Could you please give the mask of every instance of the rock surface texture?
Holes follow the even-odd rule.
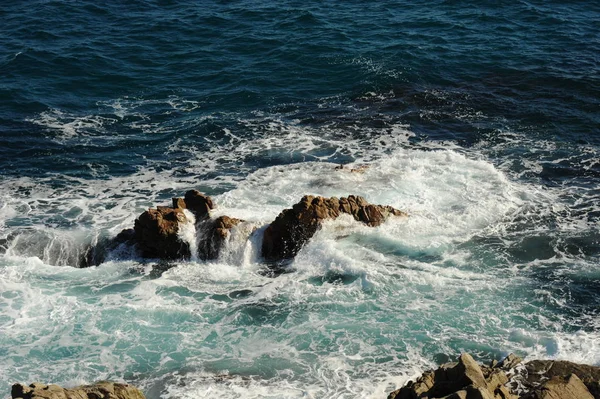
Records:
[[[138,389],[127,384],[107,382],[100,382],[92,385],[82,386],[69,389],[65,389],[57,385],[49,385],[38,383],[34,383],[28,386],[17,384],[13,385],[11,394],[13,399],[88,399],[145,399],[143,393]]]
[[[351,196],[339,198],[327,198],[309,195],[304,197],[290,209],[284,209],[264,232],[262,248],[262,256],[269,261],[275,261],[293,258],[307,241],[313,236],[320,227],[323,221],[336,218],[342,214],[350,214],[354,219],[372,227],[382,224],[390,215],[399,216],[406,216],[405,213],[390,206],[372,205],[360,196]]]
[[[173,198],[174,208],[184,208],[189,210],[195,215],[196,219],[199,219],[208,217],[210,210],[214,209],[214,204],[211,197],[205,195],[196,190],[190,190],[185,193],[183,200],[179,198]]]
[[[172,259],[185,258],[190,256],[190,249],[188,244],[180,240],[178,233],[180,229],[180,224],[189,222],[186,216],[181,208],[158,207],[155,209],[150,209],[141,214],[136,220],[134,225],[135,237],[135,241],[143,257],[151,258]]]
[[[202,237],[198,246],[199,257],[204,260],[216,259],[219,257],[220,251],[230,233],[231,229],[243,221],[242,220],[225,216],[221,216],[215,219],[210,219],[198,225],[198,229]]]
[[[165,259],[169,260],[187,258],[191,256],[189,244],[180,239],[179,232],[182,224],[190,222],[185,214],[184,209],[190,210],[198,221],[208,218],[210,210],[214,208],[212,199],[196,190],[191,190],[186,193],[184,198],[173,198],[173,207],[163,207],[151,208],[141,214],[135,222],[134,229],[133,242],[137,247],[143,257]],[[120,235],[124,234],[125,230]]]
[[[478,364],[469,354],[462,354],[456,363],[448,363],[441,366],[436,370],[423,373],[416,381],[410,381],[403,387],[389,394],[388,399],[431,399],[436,398],[455,399],[600,399],[598,387],[600,379],[600,368],[561,361],[536,360],[523,364],[521,359],[511,354],[501,362],[486,366]]]

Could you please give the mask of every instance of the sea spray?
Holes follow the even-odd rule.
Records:
[[[197,237],[196,219],[194,215],[190,210],[184,209],[183,211],[186,217],[186,223],[179,223],[179,227],[178,236],[181,240],[189,245],[190,259],[193,262],[198,262],[199,259],[198,254],[198,240],[202,238]]]
[[[260,251],[262,243],[262,234],[266,226],[255,222],[242,222],[231,229],[227,238],[224,242],[220,252],[219,262],[231,264],[236,264],[243,268],[260,262]]]

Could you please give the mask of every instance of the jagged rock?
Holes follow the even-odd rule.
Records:
[[[463,353],[456,363],[448,363],[441,366],[436,370],[426,372],[414,382],[410,381],[403,387],[388,395],[388,399],[423,399],[434,398],[457,399],[512,399],[516,398],[505,385],[509,380],[504,371],[498,367],[481,367],[469,354]]]
[[[264,232],[262,248],[262,256],[267,260],[272,261],[293,258],[301,248],[316,232],[324,220],[336,218],[343,213],[352,215],[354,219],[370,226],[377,226],[384,222],[389,215],[406,216],[406,214],[390,206],[372,205],[360,196],[351,196],[338,199],[334,197],[328,198],[307,195],[302,198],[300,202],[296,204],[290,209],[284,209]]]
[[[519,398],[515,395],[511,394],[511,391],[505,386],[500,386],[494,390],[494,398],[497,399],[514,399]]]
[[[65,389],[57,385],[49,385],[38,383],[34,383],[28,386],[20,384],[14,384],[11,391],[12,399],[110,399],[145,399],[143,393],[138,389],[130,385],[126,384],[107,382],[99,382],[93,385],[81,386],[69,389]]]
[[[199,233],[202,237],[200,241],[198,251],[201,259],[206,260],[217,259],[224,242],[228,236],[231,229],[243,221],[242,220],[225,216],[221,216],[213,220],[212,218],[204,222],[199,225]]]
[[[513,368],[522,362],[521,358],[512,353],[507,356],[507,357],[497,364],[496,368],[497,367],[507,371]]]
[[[184,199],[182,198],[176,197],[178,198],[172,198],[172,207],[175,208],[183,209],[187,209],[187,207]]]
[[[203,194],[197,190],[190,190],[185,193],[183,201],[185,207],[192,212],[195,216],[197,220],[208,217],[210,210],[214,209],[214,205],[211,197],[207,196]],[[175,201],[174,202],[174,208],[176,208]],[[182,202],[178,202],[179,207]]]
[[[574,374],[571,374],[565,377],[559,376],[553,377],[524,398],[531,399],[594,399],[594,397],[589,391],[586,386],[578,376]]]
[[[415,382],[410,381],[403,387],[389,394],[388,399],[431,399],[435,398],[452,399],[599,399],[600,367],[578,364],[566,361],[536,360],[523,364],[521,358],[511,354],[500,362],[494,362],[489,366],[482,366],[476,363],[470,355],[462,354],[457,363],[446,363],[434,371],[426,371]]]
[[[435,384],[434,373],[431,371],[426,372],[414,382],[411,380],[403,387],[390,393],[387,398],[390,399],[413,399],[418,398],[425,397]]]
[[[155,209],[150,209],[139,216],[134,225],[135,238],[135,242],[143,257],[166,259],[173,259],[186,258],[190,256],[190,249],[188,244],[180,240],[178,236],[180,223],[187,223],[188,221],[183,210],[179,208],[161,207],[160,206]]]
[[[214,208],[212,199],[196,190],[189,190],[183,198],[172,198],[172,207],[150,208],[137,218],[133,229],[124,230],[115,238],[87,248],[80,258],[80,266],[85,267],[102,263],[107,253],[124,243],[136,248],[142,257],[169,260],[191,257],[190,245],[179,238],[181,224],[189,222],[184,210],[189,210],[195,215],[198,240],[198,255],[203,259],[216,259],[223,244],[231,229],[242,221],[225,216],[210,220],[210,210]],[[372,205],[362,197],[352,196],[341,199],[306,196],[291,209],[284,210],[264,232],[262,254],[266,260],[275,261],[292,258],[320,227],[323,220],[334,219],[344,213],[352,215],[354,219],[370,226],[379,226],[390,215],[405,216],[406,214],[390,206]]]
[[[541,360],[534,360],[525,364],[527,382],[533,386],[538,385],[547,379],[551,379],[555,377],[566,377],[574,373],[586,386],[589,391],[595,398],[600,399],[600,367],[588,365],[579,364],[567,361]]]
[[[152,208],[140,215],[135,222],[133,240],[128,240],[136,245],[143,257],[166,259],[173,259],[190,258],[189,244],[180,240],[178,234],[181,224],[189,222],[183,210],[188,209],[193,213],[198,221],[208,218],[210,210],[214,208],[212,199],[196,190],[188,190],[183,198],[173,198],[173,207],[162,207]],[[123,235],[128,230],[124,230],[116,239]]]

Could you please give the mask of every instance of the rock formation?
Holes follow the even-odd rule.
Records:
[[[186,193],[184,198],[172,198],[173,207],[159,206],[155,209],[151,208],[141,214],[135,221],[133,229],[126,229],[120,232],[115,238],[102,240],[96,244],[88,246],[83,252],[79,262],[79,267],[87,267],[101,264],[105,259],[107,254],[123,244],[134,247],[141,256],[147,258],[156,258],[168,260],[186,259],[191,256],[189,244],[181,240],[179,236],[181,225],[189,221],[183,210],[187,209],[192,212],[199,223],[210,218],[209,211],[214,208],[212,199],[196,190],[191,190]]]
[[[194,215],[198,224],[209,218],[209,211],[214,208],[212,199],[196,190],[189,190],[183,198],[172,198],[173,207],[163,207],[151,208],[143,213],[136,219],[134,227],[134,242],[143,257],[165,259],[169,260],[187,258],[191,256],[189,244],[180,239],[179,234],[181,224],[190,222],[185,214],[184,209],[190,210]]]
[[[396,399],[439,398],[445,397],[455,399],[472,399],[476,398],[487,399],[511,399],[515,398],[504,385],[509,381],[504,369],[500,366],[482,369],[469,354],[462,354],[457,363],[448,363],[441,366],[435,371],[426,372],[414,382],[410,381],[406,386],[388,395],[388,399]]]
[[[262,248],[262,256],[269,261],[275,261],[293,258],[307,241],[313,236],[320,227],[323,221],[336,218],[342,214],[348,214],[353,216],[355,220],[362,222],[369,226],[377,226],[384,222],[389,215],[400,216],[406,216],[406,214],[390,206],[372,205],[360,196],[351,196],[338,199],[334,197],[330,198],[318,197],[308,195],[303,197],[300,202],[296,204],[290,209],[284,209],[264,232]]]
[[[543,360],[534,360],[525,364],[525,369],[526,381],[528,385],[534,386],[546,383],[551,385],[550,390],[548,386],[544,391],[552,392],[558,389],[557,385],[564,385],[570,389],[575,386],[583,384],[594,398],[600,399],[600,367],[580,364],[567,361]],[[572,380],[569,382],[564,380],[569,378],[572,374],[577,376],[580,381]],[[541,394],[531,398],[555,398],[552,396],[541,396]],[[586,396],[576,396],[583,398]]]
[[[180,229],[180,224],[189,222],[186,216],[181,208],[172,208],[159,206],[155,209],[150,209],[141,214],[135,222],[134,227],[135,237],[134,235],[135,242],[143,257],[152,258],[170,259],[189,258],[190,254],[190,249],[188,244],[180,240],[178,233]]]
[[[219,256],[220,251],[231,229],[243,221],[242,220],[225,216],[221,216],[213,220],[212,218],[198,225],[199,234],[202,236],[198,248],[198,254],[200,258],[204,260],[217,259]]]
[[[103,381],[92,385],[81,386],[69,389],[65,389],[57,385],[49,385],[38,383],[34,383],[28,386],[20,384],[14,384],[12,387],[12,399],[110,399],[145,399],[143,393],[138,389],[127,384],[107,382]]]
[[[217,259],[230,230],[243,221],[226,216],[221,216],[215,219],[210,218],[210,211],[215,208],[212,199],[196,190],[189,190],[183,198],[172,198],[172,207],[160,206],[148,209],[135,220],[134,228],[124,230],[112,240],[105,240],[87,248],[83,253],[80,260],[80,268],[103,263],[107,254],[121,245],[127,245],[135,249],[142,257],[168,260],[187,259],[192,256],[190,245],[180,238],[182,224],[191,222],[184,211],[189,210],[194,214],[196,221],[195,225],[199,258],[206,260]],[[262,255],[267,261],[276,261],[293,258],[304,244],[317,232],[323,221],[336,218],[342,214],[349,214],[356,220],[370,226],[378,226],[390,216],[406,216],[406,214],[390,206],[375,205],[368,203],[363,197],[350,195],[339,199],[310,196],[304,197],[290,209],[285,209],[266,229],[263,236]]]
[[[468,354],[462,354],[456,363],[448,363],[441,366],[436,370],[423,373],[416,381],[410,381],[403,387],[389,394],[387,399],[426,399],[433,398],[456,399],[599,399],[600,367],[588,366],[562,361],[536,360],[523,364],[521,359],[512,354],[499,363],[494,363],[489,366],[480,365]]]
[[[214,205],[211,197],[205,195],[196,190],[190,190],[185,193],[184,199],[178,198],[173,198],[173,208],[187,209],[191,211],[195,216],[197,220],[209,217],[210,210],[214,209]]]

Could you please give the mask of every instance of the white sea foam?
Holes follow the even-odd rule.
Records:
[[[0,371],[0,381],[41,380],[70,384],[107,378],[129,380],[153,392],[151,397],[258,397],[305,398],[380,397],[431,366],[437,354],[452,355],[465,349],[488,357],[515,351],[528,357],[553,357],[598,364],[598,319],[588,312],[578,318],[571,315],[573,296],[566,296],[543,271],[560,272],[561,281],[587,281],[597,278],[597,264],[582,254],[572,255],[555,239],[551,258],[517,254],[523,236],[548,234],[545,217],[557,222],[554,232],[593,234],[598,229],[571,210],[572,198],[565,198],[565,190],[592,210],[594,193],[574,187],[542,188],[534,179],[522,181],[505,163],[492,164],[485,155],[502,147],[462,149],[453,144],[425,143],[414,149],[407,141],[413,136],[406,126],[395,126],[386,133],[366,130],[355,138],[336,128],[321,130],[260,116],[238,121],[252,139],[224,130],[229,140],[214,144],[208,152],[182,140],[173,142],[167,152],[188,154],[185,178],[175,177],[173,171],[151,160],[135,174],[90,181],[66,176],[6,179],[0,186],[0,237],[7,238],[0,265],[0,348],[11,348]],[[113,237],[147,207],[163,203],[191,188],[216,189],[214,216],[226,215],[246,220],[232,230],[218,260],[180,262],[169,266],[136,260],[112,261],[85,270],[49,265],[72,263],[63,257],[101,233]],[[305,194],[332,196],[361,195],[373,203],[392,205],[409,213],[409,218],[395,218],[376,228],[365,227],[347,216],[326,223],[279,278],[267,278],[260,258],[261,230],[284,208],[293,205]],[[60,126],[50,119],[46,127],[66,139],[104,128],[100,125],[88,126],[56,113]],[[165,106],[126,100],[114,104],[115,118],[132,118],[130,123],[142,123],[143,106]],[[354,161],[346,170],[336,170],[333,161],[339,153]],[[184,112],[200,105],[171,100],[170,111]],[[522,165],[528,173],[538,173],[540,164],[531,159]],[[183,229],[187,242],[195,243],[193,229]],[[255,160],[273,159],[272,166],[259,168]],[[366,164],[362,174],[348,170]]]
[[[198,261],[198,246],[196,230],[195,226],[196,224],[196,220],[194,214],[186,209],[183,211],[186,217],[186,222],[179,225],[178,237],[182,241],[188,244],[190,251],[191,255],[191,259],[194,263]]]
[[[50,109],[52,110],[42,112],[35,118],[27,120],[44,128],[50,133],[52,138],[62,142],[75,138],[80,138],[96,134],[99,131],[103,131],[108,126],[113,124],[117,121],[113,118],[96,115],[86,115],[82,116],[74,114],[70,114],[57,109]]]

